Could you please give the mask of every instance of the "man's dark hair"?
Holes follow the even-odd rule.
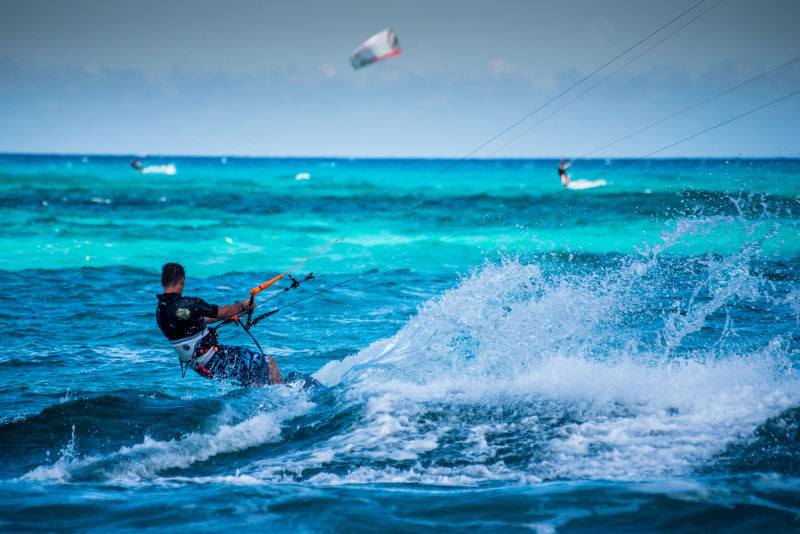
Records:
[[[183,267],[177,263],[165,263],[162,268],[161,282],[162,286],[167,287],[178,283],[180,280],[185,278],[185,273]]]

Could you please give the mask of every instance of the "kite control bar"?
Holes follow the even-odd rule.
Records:
[[[311,255],[295,265],[283,273],[264,283],[251,289],[250,292],[251,302],[255,296],[255,295],[266,289],[278,281],[284,276],[289,274],[293,270],[302,265],[325,250],[344,238],[340,237],[332,241]]]
[[[210,329],[214,331],[222,327],[232,323],[237,323],[246,330],[261,320],[278,312],[280,308],[275,309],[258,316],[253,319],[252,314],[253,308],[251,307],[248,313],[246,321],[242,322],[242,318],[239,313],[225,320],[215,327]],[[282,275],[287,275],[293,283],[264,300],[265,303],[290,290],[297,288],[303,283],[314,278],[313,273],[309,273],[299,281],[287,272]],[[251,302],[254,300],[251,295]]]

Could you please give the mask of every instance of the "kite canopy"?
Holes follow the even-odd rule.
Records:
[[[401,52],[397,38],[392,29],[388,29],[374,35],[362,43],[350,56],[350,60],[354,70],[399,54]]]

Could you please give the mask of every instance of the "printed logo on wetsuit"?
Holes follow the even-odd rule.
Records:
[[[178,308],[176,312],[177,317],[186,320],[190,318],[190,310],[189,310],[185,308]]]

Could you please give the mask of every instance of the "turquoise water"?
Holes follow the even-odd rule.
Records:
[[[131,170],[126,157],[0,156],[0,283],[5,350],[0,357],[0,442],[6,458],[0,465],[0,524],[4,531],[221,530],[241,526],[302,531],[402,532],[750,531],[797,529],[799,520],[800,330],[800,160],[587,160],[571,166],[572,179],[607,180],[607,186],[578,191],[561,188],[553,160],[415,160],[147,158],[143,174]],[[258,310],[282,309],[254,329],[259,340],[285,371],[312,372],[330,391],[307,392],[286,387],[254,389],[182,375],[154,321],[160,265],[177,260],[187,269],[186,293],[223,305],[246,297],[249,291],[342,235],[341,240],[296,270],[317,276],[285,295],[264,291]],[[225,342],[252,345],[246,334],[231,327],[220,332]]]

